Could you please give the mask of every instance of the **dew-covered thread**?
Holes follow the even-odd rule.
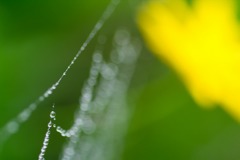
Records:
[[[99,75],[100,70],[102,63],[102,56],[100,51],[96,51],[93,55],[93,62],[90,70],[89,77],[85,83],[82,90],[82,95],[79,101],[80,105],[79,104],[79,108],[75,114],[75,119],[73,125],[69,128],[71,129],[66,130],[59,126],[58,125],[56,129],[62,136],[66,137],[70,137],[76,134],[79,130],[83,120],[80,118],[80,114],[78,113],[87,112],[89,109],[89,103],[91,102],[92,98],[93,90],[97,82],[97,79]]]
[[[100,51],[96,51],[93,55],[92,67],[91,65],[89,76],[83,87],[82,91],[82,95],[80,99],[79,100],[79,107],[75,114],[75,117],[74,122],[72,126],[69,130],[65,130],[63,129],[59,126],[57,127],[57,131],[63,136],[69,137],[69,141],[65,148],[63,152],[64,153],[62,159],[71,159],[71,156],[75,154],[74,149],[78,138],[81,131],[81,126],[83,129],[86,124],[93,127],[92,129],[94,130],[94,124],[90,117],[89,117],[87,112],[89,111],[91,102],[93,97],[93,92],[94,88],[97,83],[97,81],[100,71],[103,62],[102,61],[102,55]]]
[[[77,53],[73,59],[62,74],[58,80],[35,101],[32,103],[25,109],[13,119],[0,129],[0,145],[1,145],[13,134],[17,132],[21,124],[28,120],[32,113],[42,101],[49,97],[58,86],[61,82],[62,80],[67,74],[69,70],[78,58],[80,55],[85,49],[90,42],[96,35],[102,27],[108,18],[111,16],[115,9],[118,5],[120,1],[121,0],[111,0],[100,18],[95,25],[85,41],[82,45]]]
[[[124,30],[118,30],[115,36],[115,44],[111,55],[111,63],[106,63],[105,70],[103,66],[101,75],[102,75],[96,96],[92,103],[93,107],[90,109],[95,113],[89,116],[93,116],[95,114],[101,117],[101,123],[95,121],[97,127],[96,129],[97,135],[87,134],[81,135],[81,139],[78,139],[78,146],[73,150],[74,156],[71,157],[71,159],[92,160],[108,160],[117,159],[120,157],[124,139],[124,137],[128,124],[128,120],[131,114],[131,112],[126,100],[129,83],[133,74],[136,63],[137,57],[141,50],[140,44],[131,39],[128,32]],[[109,76],[114,74],[108,70],[116,71],[114,76]]]
[[[45,160],[44,158],[46,151],[47,148],[50,140],[51,129],[52,127],[56,127],[55,122],[54,122],[56,119],[56,114],[54,110],[54,106],[53,104],[53,109],[50,113],[50,120],[48,124],[48,128],[46,133],[45,136],[43,143],[43,145],[40,152],[38,159],[39,160]]]

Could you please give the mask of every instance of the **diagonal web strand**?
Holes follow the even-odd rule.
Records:
[[[61,82],[64,77],[65,77],[69,70],[78,58],[98,32],[102,27],[106,21],[113,13],[116,8],[120,2],[120,0],[111,0],[100,18],[95,25],[85,41],[82,45],[79,50],[70,63],[57,81],[38,98],[25,109],[21,112],[13,119],[11,120],[4,126],[0,130],[0,147],[2,147],[3,143],[12,135],[17,132],[22,123],[23,123],[28,120],[32,113],[37,107],[38,105],[49,97],[58,86]]]

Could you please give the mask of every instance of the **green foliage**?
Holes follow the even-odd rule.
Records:
[[[0,126],[2,126],[32,102],[56,81],[69,63],[90,31],[109,1],[105,0],[85,1],[57,1],[50,0],[32,1],[0,0],[0,7],[0,95],[1,99],[0,106]],[[238,124],[228,116],[225,112],[218,108],[211,110],[204,110],[195,104],[178,78],[145,49],[138,62],[137,70],[134,76],[129,94],[129,101],[133,101],[136,107],[130,123],[129,130],[126,137],[126,143],[123,154],[123,160],[154,160],[158,159],[167,160],[234,160],[240,159],[240,154],[238,150],[240,143],[240,129]],[[22,125],[20,131],[9,139],[5,144],[0,153],[0,159],[11,159],[26,160],[37,159],[47,127],[52,103],[56,103],[57,121],[66,128],[72,123],[74,111],[78,104],[78,100],[83,82],[87,77],[92,53],[97,43],[97,39],[95,39],[69,72],[68,76],[52,97],[39,106],[27,122]],[[102,33],[108,37],[104,51],[108,52],[112,42],[112,37],[116,28],[124,27],[134,34],[138,35],[133,16],[136,8],[137,1],[123,1],[113,16],[103,28]],[[46,154],[46,159],[57,159],[65,139],[57,133],[53,132],[51,141]]]

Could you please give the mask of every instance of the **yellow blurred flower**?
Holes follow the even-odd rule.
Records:
[[[191,7],[187,4],[185,0],[166,0],[164,1],[153,1],[145,5],[138,14],[137,21],[141,31],[150,49],[169,64],[181,77],[196,101],[203,106],[211,107],[217,104],[221,106],[238,120],[240,121],[240,45],[239,28],[236,16],[235,0],[195,0]]]

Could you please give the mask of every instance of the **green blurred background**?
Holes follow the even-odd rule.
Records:
[[[65,1],[43,0],[39,1],[23,0],[0,0],[0,126],[2,126],[36,99],[59,78],[82,44],[109,2],[109,0],[77,0]],[[137,68],[132,81],[128,99],[134,103],[136,108],[130,122],[122,157],[123,160],[225,160],[240,160],[240,125],[218,107],[212,110],[204,110],[196,105],[176,75],[157,59],[145,47],[139,58]],[[27,122],[22,125],[18,133],[12,136],[5,144],[0,154],[0,160],[28,160],[37,159],[46,130],[52,103],[56,104],[57,117],[58,123],[67,128],[71,124],[83,83],[88,74],[92,54],[97,45],[97,38],[95,38],[79,58],[62,83],[53,95],[38,107]],[[112,45],[112,38],[117,28],[125,28],[135,37],[141,38],[134,20],[136,10],[141,4],[143,0],[122,0],[116,11],[103,27],[100,33],[108,38],[105,48],[106,53]],[[65,139],[56,133],[53,133],[46,155],[46,159],[51,160],[57,159]]]

